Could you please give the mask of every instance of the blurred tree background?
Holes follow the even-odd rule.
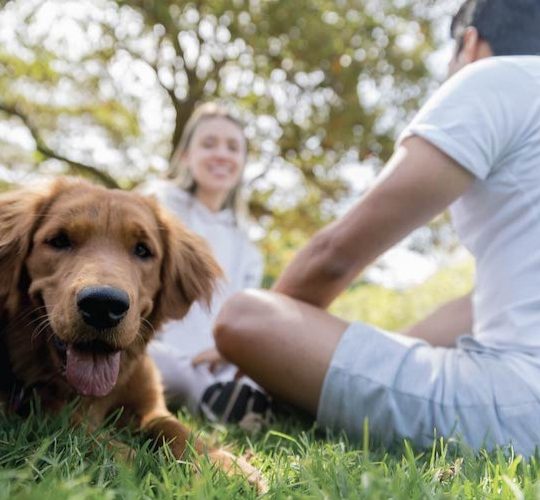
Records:
[[[291,256],[315,230],[348,207],[390,156],[397,133],[438,83],[428,67],[428,56],[442,44],[441,23],[456,9],[457,0],[204,0],[190,2],[170,0],[13,0],[5,3],[0,13],[0,183],[23,183],[35,175],[76,174],[108,185],[130,189],[149,176],[166,175],[169,158],[195,105],[215,98],[233,104],[246,124],[252,152],[246,175],[252,213],[264,235],[259,244],[267,258],[266,285],[270,284]],[[425,252],[449,241],[446,221],[443,217],[408,243],[416,251]]]

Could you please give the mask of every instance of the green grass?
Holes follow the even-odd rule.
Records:
[[[252,437],[232,427],[213,426],[181,415],[196,431],[217,442],[230,444],[236,453],[253,452],[252,462],[262,469],[270,484],[269,498],[401,498],[540,498],[540,465],[538,456],[525,460],[508,450],[474,454],[458,444],[436,440],[430,450],[415,449],[406,442],[396,444],[390,449],[378,446],[365,439],[363,443],[351,444],[343,437],[326,436],[298,419],[281,420],[271,427]],[[196,473],[192,454],[181,462],[174,461],[166,449],[152,451],[144,438],[124,431],[119,433],[106,426],[92,435],[69,425],[69,408],[59,416],[53,417],[36,412],[26,419],[0,414],[0,499],[76,499],[181,498],[209,499],[236,498],[257,498],[256,493],[239,477],[228,478],[204,460]],[[114,445],[109,445],[112,438],[130,444],[136,451],[136,458],[130,465],[114,456]]]

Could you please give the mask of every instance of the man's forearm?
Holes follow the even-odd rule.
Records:
[[[274,286],[273,290],[318,307],[326,308],[332,301],[349,283],[355,274],[354,268],[343,258],[339,258],[333,246],[331,234],[332,228],[326,228],[315,236],[308,245],[299,251]]]
[[[405,141],[392,158],[374,186],[343,217],[317,233],[305,248],[300,251],[275,285],[274,290],[319,307],[327,307],[338,294],[345,289],[358,273],[393,245],[397,243],[412,230],[428,221],[443,210],[469,187],[473,181],[472,175],[443,153],[422,139],[414,137]]]

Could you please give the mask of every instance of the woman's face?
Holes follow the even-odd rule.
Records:
[[[238,125],[224,117],[205,118],[199,123],[194,132],[187,150],[183,158],[190,170],[197,187],[197,194],[213,195],[224,197],[235,187],[239,184],[242,174],[246,157],[246,140],[242,130]]]

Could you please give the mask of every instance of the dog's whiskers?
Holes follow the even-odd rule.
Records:
[[[27,325],[26,320],[30,317],[39,312],[43,310],[47,311],[47,307],[44,305],[32,308],[28,310],[24,310],[20,313],[14,316],[13,321],[13,326],[16,328]],[[31,324],[31,322],[27,324]]]
[[[153,335],[155,334],[155,331],[154,327],[150,321],[145,318],[141,318],[141,325],[143,328],[147,328],[149,332]]]
[[[155,330],[151,322],[145,318],[141,318],[141,322],[139,330],[138,329],[136,340],[144,345],[146,345],[150,338],[155,334]]]
[[[28,328],[32,328],[39,325],[43,321],[47,319],[48,321],[48,316],[46,313],[34,318],[29,322],[24,325],[28,327]]]
[[[31,337],[31,344],[33,344],[36,339],[45,332],[49,330],[49,336],[48,340],[54,335],[51,329],[50,328],[50,324],[49,320],[47,316],[44,316],[41,320],[41,321],[38,325],[33,331]]]

